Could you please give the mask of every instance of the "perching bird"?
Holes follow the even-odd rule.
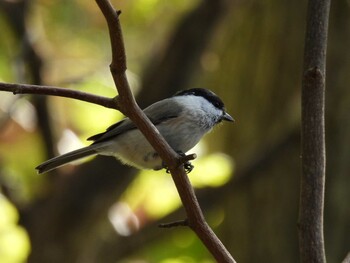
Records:
[[[218,96],[209,90],[200,88],[196,88],[178,92],[174,96],[159,101],[144,109],[144,112],[169,144],[174,150],[180,153],[185,153],[195,146],[204,135],[212,130],[214,126],[224,120],[233,122],[234,120],[225,110],[224,104]],[[109,127],[105,132],[93,136],[87,139],[94,141],[91,145],[50,159],[36,167],[39,173],[44,173],[81,158],[96,154],[116,157],[123,163],[141,169],[150,169],[159,170],[164,168],[164,164],[158,154],[135,125],[128,117]]]

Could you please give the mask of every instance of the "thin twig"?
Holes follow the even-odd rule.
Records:
[[[23,84],[18,84],[6,83],[0,82],[0,90],[5,91],[11,92],[14,94],[32,94],[47,95],[64,97],[71,98],[100,105],[109,108],[118,109],[117,101],[113,98],[109,98],[96,95],[80,91],[63,88],[52,86],[47,86]]]
[[[184,155],[180,157],[181,162],[184,163],[188,162],[189,161],[194,160],[198,157],[197,156],[196,154],[187,154],[189,155]]]
[[[185,220],[181,220],[168,223],[162,223],[158,225],[161,228],[169,228],[181,226],[188,226],[188,221],[186,218]]]
[[[299,245],[301,262],[326,262],[324,243],[323,228],[324,195],[325,183],[325,129],[324,122],[326,58],[328,23],[330,4],[330,0],[309,0],[307,19],[307,25],[305,41],[303,78],[302,89],[302,128],[301,132],[302,144],[302,169],[300,197],[299,220]]]

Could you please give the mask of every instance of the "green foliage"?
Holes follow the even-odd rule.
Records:
[[[18,44],[13,33],[6,22],[7,22],[5,18],[1,13],[1,10],[0,13],[0,28],[2,36],[7,36],[2,38],[0,42],[0,81],[13,81],[15,77],[15,72],[13,72],[14,68],[14,62],[13,58],[17,55],[15,51],[18,49]]]
[[[0,262],[5,263],[19,263],[24,262],[29,253],[30,249],[30,245],[28,237],[26,231],[21,227],[17,225],[18,221],[18,214],[14,206],[8,202],[4,196],[0,194],[0,248]]]
[[[165,230],[169,232],[165,239],[160,240],[156,243],[145,247],[138,256],[135,257],[136,259],[140,257],[151,262],[172,263],[210,263],[214,262],[210,255],[206,249],[203,245],[198,239],[193,232],[188,229],[179,227],[171,230]]]

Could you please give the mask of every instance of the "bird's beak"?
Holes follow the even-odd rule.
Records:
[[[222,120],[233,122],[235,121],[233,117],[231,116],[226,112],[224,112],[224,114],[222,116]]]

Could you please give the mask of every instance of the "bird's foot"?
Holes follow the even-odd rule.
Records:
[[[189,174],[194,168],[194,167],[189,160],[192,160],[196,158],[196,154],[193,154],[187,155],[180,151],[177,151],[177,152],[180,156],[180,160],[179,158],[180,163],[182,163],[184,167],[186,173]],[[163,162],[163,167],[166,169],[166,173],[170,173],[170,170],[168,166]]]
[[[194,169],[194,165],[191,164],[191,162],[187,161],[184,163],[184,168],[187,174],[188,174]]]

